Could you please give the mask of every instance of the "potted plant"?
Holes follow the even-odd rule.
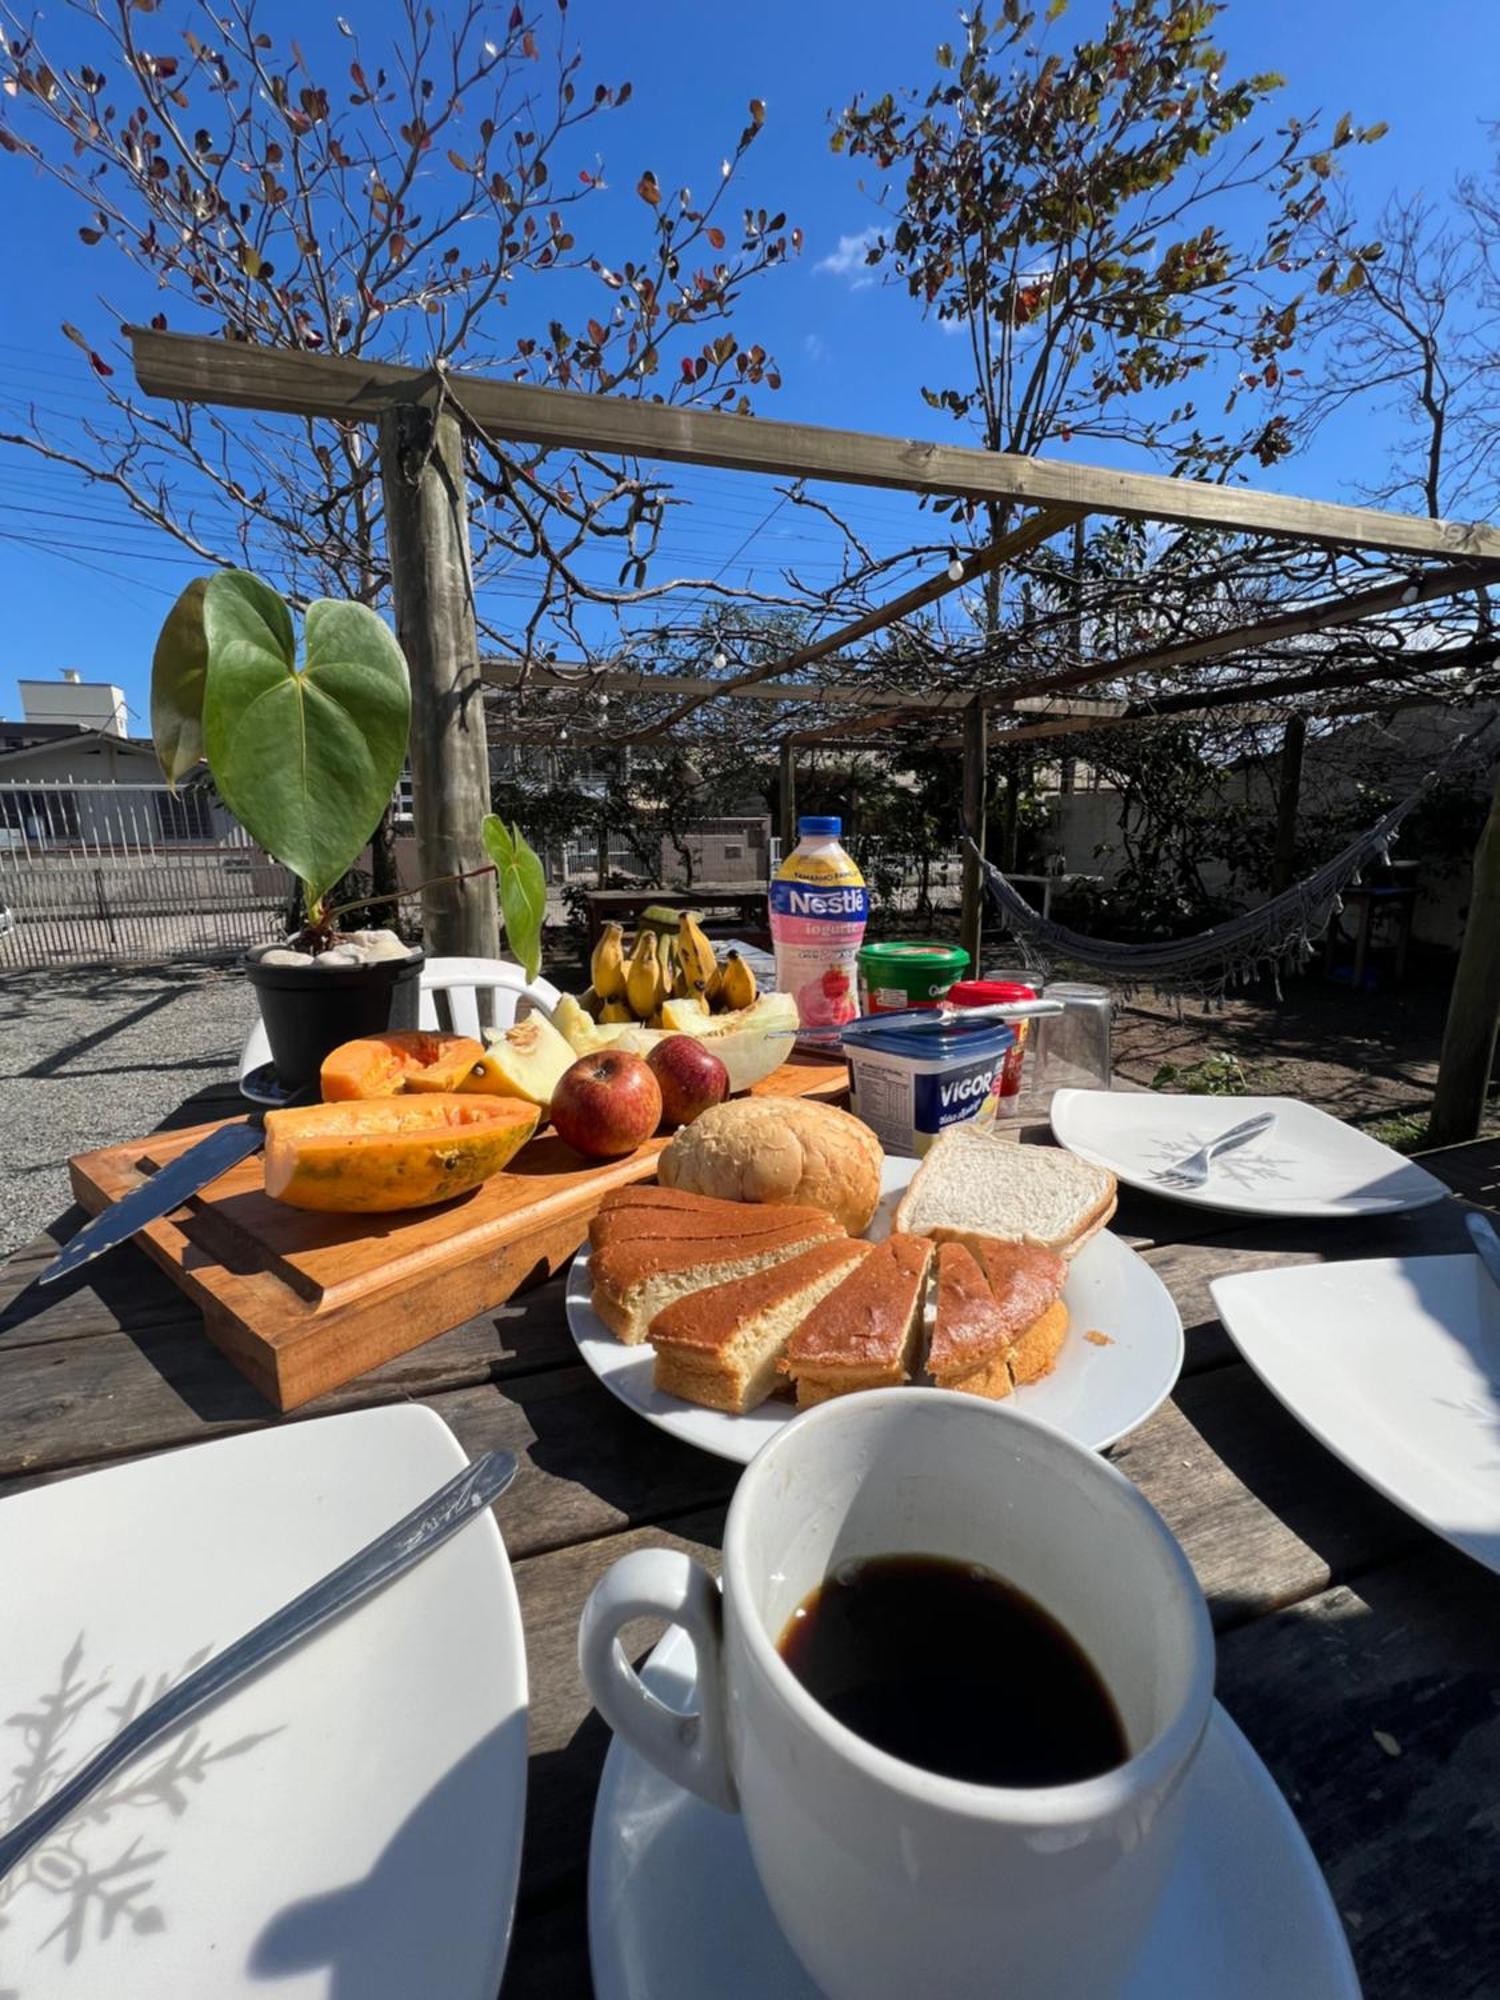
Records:
[[[190,583],[167,617],[154,654],[151,705],[153,742],[170,785],[205,759],[222,803],[262,848],[291,869],[302,884],[306,921],[300,934],[256,948],[247,957],[279,1084],[300,1091],[316,1077],[324,1055],[344,1040],[394,1027],[416,1027],[421,953],[388,931],[339,934],[324,899],[365,847],[395,787],[406,757],[411,707],[407,664],[388,626],[358,601],[318,600],[304,614],[305,659],[299,668],[293,615],[277,591],[247,571],[225,570]]]

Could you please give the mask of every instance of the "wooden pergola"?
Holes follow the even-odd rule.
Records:
[[[964,820],[982,842],[991,716],[1009,718],[998,739],[1016,744],[1119,723],[1118,705],[1083,701],[1083,689],[1232,656],[1500,582],[1500,527],[1441,521],[1233,487],[630,399],[597,396],[461,374],[130,328],[135,374],[144,393],[174,401],[368,425],[377,430],[397,633],[411,667],[413,811],[422,875],[451,876],[480,864],[479,823],[489,807],[488,747],[473,595],[463,451],[463,427],[514,444],[960,498],[1024,512],[1004,534],[943,572],[778,659],[719,681],[658,681],[651,691],[682,698],[633,740],[662,740],[706,702],[725,699],[849,701],[855,713],[814,733],[818,742],[868,743],[913,717],[952,711],[961,724]],[[1430,566],[1389,585],[1285,611],[1257,623],[1114,660],[1075,660],[1063,671],[1006,680],[971,692],[805,689],[784,679],[968,586],[1090,515],[1111,515],[1427,561]],[[1500,792],[1476,861],[1475,896],[1455,987],[1434,1122],[1455,1139],[1477,1131],[1500,1012]],[[499,948],[492,896],[457,881],[425,893],[424,923],[436,951],[489,956]],[[982,902],[978,863],[966,854],[962,926],[977,957]],[[1360,686],[1359,668],[1314,672],[1307,691],[1332,693]],[[1213,690],[1215,705],[1253,702],[1264,687],[1251,680]],[[797,731],[782,743],[784,803],[794,791]]]

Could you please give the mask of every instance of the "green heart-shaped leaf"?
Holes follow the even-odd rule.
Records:
[[[203,607],[209,577],[199,577],[190,582],[174,604],[159,634],[153,657],[150,705],[152,738],[163,771],[172,789],[203,756],[202,717],[207,660]]]
[[[517,827],[508,828],[496,815],[487,815],[481,825],[482,840],[496,868],[498,897],[507,940],[530,980],[536,979],[541,963],[541,937],[546,911],[546,885],[544,867]]]
[[[292,616],[277,593],[249,573],[230,569],[209,579],[202,607],[208,659],[203,715],[204,750],[223,801],[254,839],[301,877],[313,905],[352,864],[373,831],[395,787],[407,753],[411,693],[404,658],[390,630],[373,611],[357,603],[322,600],[310,606],[305,619],[306,665],[297,671]]]

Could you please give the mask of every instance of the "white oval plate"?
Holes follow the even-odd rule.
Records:
[[[1050,1114],[1053,1133],[1062,1146],[1146,1192],[1193,1206],[1264,1217],[1365,1217],[1417,1208],[1440,1200],[1448,1191],[1432,1174],[1378,1141],[1312,1105],[1287,1097],[1228,1097],[1065,1088],[1054,1095]],[[1267,1132],[1210,1163],[1209,1179],[1201,1189],[1182,1190],[1164,1185],[1152,1177],[1217,1137],[1262,1112],[1275,1112],[1277,1123]]]
[[[1138,1962],[1118,2000],[1267,2000],[1359,2000],[1359,1985],[1336,1909],[1305,1837],[1263,1762],[1221,1707],[1215,1705],[1192,1778],[1189,1818],[1179,1857]],[[781,1933],[758,1880],[740,1819],[696,1800],[616,1739],[606,1757],[594,1814],[589,1867],[590,1954],[596,2000],[816,2000],[816,1989]],[[661,1641],[642,1671],[647,1685],[671,1708],[691,1713],[696,1685],[695,1661],[686,1633],[676,1627]],[[942,1993],[941,1967],[935,1967],[929,1991]],[[1001,1965],[995,1991],[1006,1991]]]
[[[504,1964],[521,1850],[526,1774],[527,1675],[519,1605],[500,1534],[488,1513],[392,1585],[321,1630],[117,1773],[5,1879],[0,1986],[30,2000],[137,2000],[213,1995],[213,2000],[406,2000],[440,1991],[446,2000],[494,2000]],[[221,1649],[393,1524],[468,1462],[463,1448],[432,1411],[400,1405],[258,1431],[69,1479],[0,1501],[0,1574],[6,1615],[0,1686],[0,1829],[15,1821],[199,1657]]]
[[[1168,1395],[1181,1368],[1184,1330],[1174,1302],[1158,1276],[1134,1251],[1106,1231],[1100,1231],[1072,1261],[1064,1296],[1070,1315],[1070,1329],[1053,1373],[998,1405],[1018,1407],[1092,1449],[1102,1449],[1142,1423]],[[777,1396],[744,1415],[710,1410],[657,1391],[654,1384],[654,1353],[649,1345],[626,1346],[612,1335],[592,1309],[589,1250],[579,1251],[569,1272],[565,1297],[569,1326],[583,1359],[604,1385],[626,1405],[664,1431],[724,1459],[747,1463],[768,1437],[796,1414],[792,1401]],[[866,1235],[876,1241],[889,1233],[894,1209],[919,1164],[914,1158],[886,1158],[883,1200]],[[1087,1341],[1090,1330],[1106,1334],[1108,1345]]]
[[[1405,1512],[1500,1574],[1500,1291],[1476,1256],[1452,1255],[1339,1262],[1239,1274],[1212,1281],[1210,1289],[1223,1323],[1251,1368],[1294,1416],[1351,1469]]]

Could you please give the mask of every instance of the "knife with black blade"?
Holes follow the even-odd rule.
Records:
[[[224,1125],[154,1174],[149,1180],[86,1224],[71,1240],[35,1282],[44,1286],[68,1275],[178,1207],[195,1192],[265,1146],[264,1109],[258,1109],[244,1121]],[[288,1106],[311,1098],[311,1088],[287,1099]]]

